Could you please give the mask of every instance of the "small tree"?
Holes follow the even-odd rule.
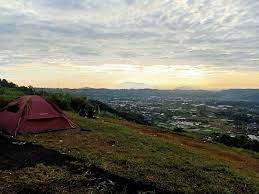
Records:
[[[175,132],[180,132],[178,133],[184,132],[184,129],[182,127],[178,126],[177,125],[174,129]]]
[[[79,108],[86,107],[87,103],[87,99],[82,97],[75,97],[73,96],[71,100],[71,107],[73,110],[78,111],[81,109]]]

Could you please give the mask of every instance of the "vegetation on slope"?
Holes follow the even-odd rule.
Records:
[[[92,106],[96,105],[104,111],[108,111],[110,117],[105,116],[95,120],[78,117],[75,113],[69,112],[67,113],[75,122],[81,126],[82,130],[71,130],[25,136],[19,138],[33,143],[36,151],[29,146],[28,152],[24,152],[23,147],[17,148],[22,156],[21,160],[16,160],[17,155],[9,156],[5,148],[0,149],[2,158],[0,168],[2,176],[0,178],[1,188],[18,189],[26,185],[31,188],[37,187],[35,191],[41,190],[57,192],[71,192],[70,187],[75,188],[74,192],[82,192],[86,189],[91,188],[91,180],[99,176],[90,168],[84,166],[84,164],[92,165],[107,172],[132,181],[154,185],[155,190],[174,192],[195,193],[199,192],[208,193],[258,193],[258,178],[259,168],[258,161],[259,157],[257,153],[245,151],[241,149],[229,148],[219,144],[210,143],[188,137],[160,131],[144,125],[140,125],[119,119],[117,113],[97,101],[91,101],[85,98],[76,97],[63,93],[38,93],[58,105],[64,110],[75,111],[83,105]],[[0,99],[9,100],[22,95],[35,93],[35,91],[24,90],[17,86],[11,87],[0,87]],[[114,191],[114,183],[109,183],[107,187],[102,187],[103,182],[97,182],[93,191],[97,192],[104,191]],[[61,155],[74,158],[69,164],[62,160]],[[48,155],[44,151],[35,156],[39,147],[56,155]],[[76,178],[73,174],[74,168],[73,163],[79,163],[76,168]],[[91,171],[92,176],[88,177],[87,172]],[[109,182],[106,176],[104,182]]]
[[[153,183],[156,187],[174,192],[195,193],[199,192],[216,193],[254,193],[258,191],[258,174],[259,170],[258,161],[258,154],[252,153],[248,153],[242,150],[234,149],[230,149],[224,146],[204,142],[190,138],[173,134],[158,132],[150,128],[121,120],[108,118],[103,117],[97,120],[86,119],[78,117],[74,113],[69,113],[71,118],[82,127],[81,131],[75,130],[33,135],[21,137],[24,140],[39,144],[47,148],[57,150],[61,152],[90,162],[95,165],[112,173],[131,179],[143,182]]]

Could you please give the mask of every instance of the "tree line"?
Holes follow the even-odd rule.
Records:
[[[6,79],[1,79],[0,77],[0,88],[15,88],[20,91],[26,94],[33,94],[34,92],[34,90],[32,86],[27,86],[29,87],[23,86],[19,86],[16,84],[12,82],[7,81]]]

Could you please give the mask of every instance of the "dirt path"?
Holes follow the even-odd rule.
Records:
[[[58,152],[54,150],[44,148],[44,147],[27,143],[24,145],[14,145],[12,142],[13,140],[0,135],[0,193],[89,193],[93,192],[102,193],[128,193],[147,192],[147,191],[159,193],[166,193],[167,191],[157,189],[154,185],[138,182],[114,175],[86,162]],[[37,168],[39,164],[48,170],[44,172],[40,172],[41,169]],[[63,171],[68,175],[58,178]],[[50,178],[52,171],[57,171],[51,179]],[[55,170],[54,166],[61,170]],[[37,177],[39,173],[41,177]]]

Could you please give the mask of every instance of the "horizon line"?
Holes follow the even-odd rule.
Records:
[[[34,87],[32,88],[41,89],[71,89],[75,90],[90,89],[103,90],[101,89],[110,90],[154,90],[167,91],[174,90],[191,91],[197,91],[201,90],[206,91],[215,91],[232,90],[259,90],[259,88],[225,88],[220,89],[220,88],[213,89],[201,88],[181,89],[183,88],[171,88],[166,89],[158,88],[111,88],[99,87],[101,88],[95,87],[82,87],[78,88],[64,87]]]

